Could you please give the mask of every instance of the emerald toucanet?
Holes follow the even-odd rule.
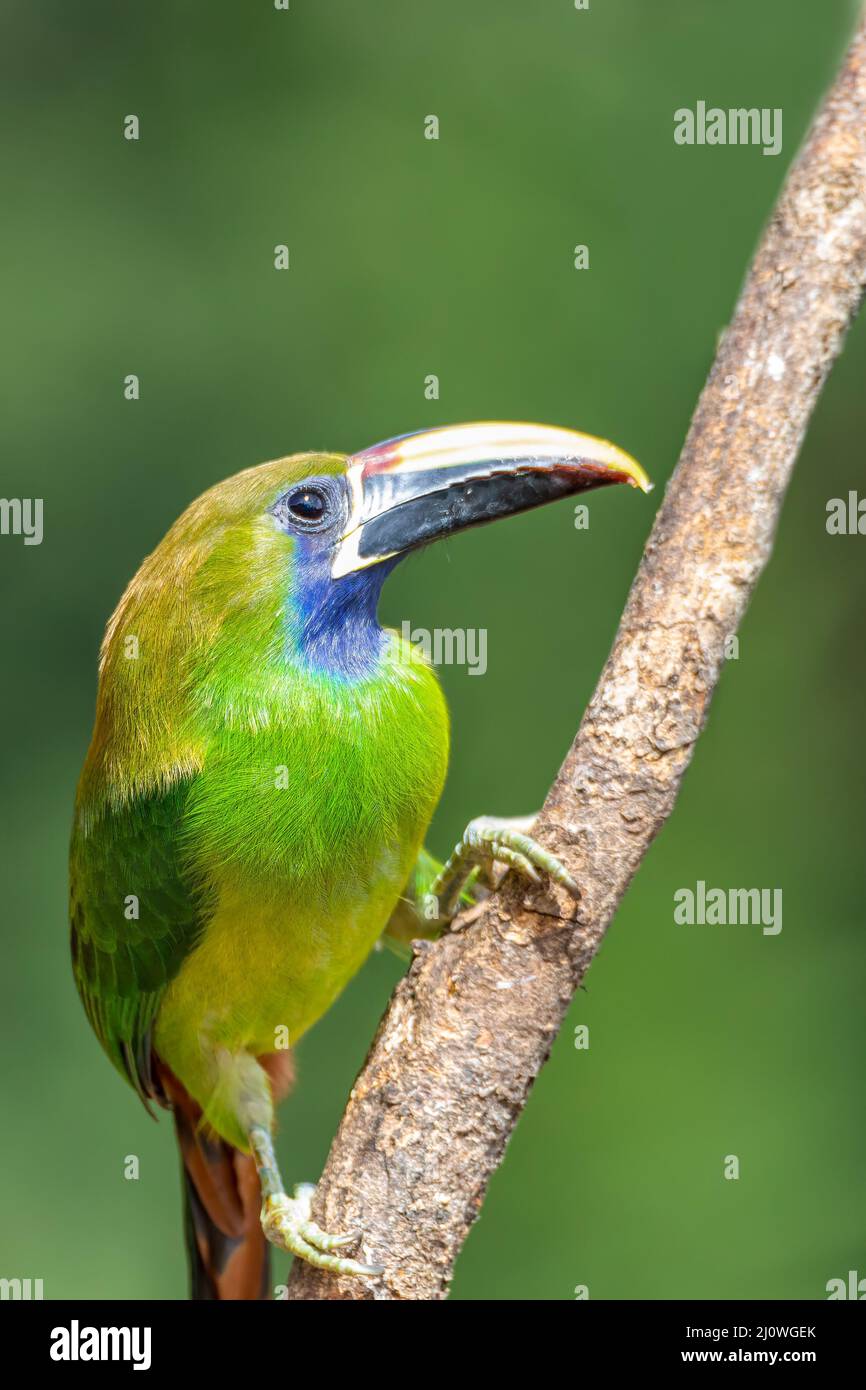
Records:
[[[304,452],[248,469],[210,489],[182,514],[130,583],[107,627],[101,653],[95,729],[78,788],[71,851],[71,915],[74,974],[89,1019],[109,1058],[143,1098],[173,1108],[186,1176],[186,1223],[195,1298],[267,1297],[267,1240],[327,1270],[372,1276],[382,1272],[343,1252],[360,1234],[328,1235],[310,1220],[311,1187],[286,1195],[273,1152],[274,1105],[290,1087],[291,1046],[328,1009],[384,931],[406,938],[430,933],[430,901],[440,930],[494,860],[533,880],[546,873],[575,890],[565,871],[515,821],[474,820],[446,866],[435,863],[422,844],[444,782],[448,749],[448,714],[436,674],[415,649],[376,621],[382,582],[406,552],[459,530],[611,483],[650,486],[635,460],[609,443],[571,431],[534,425],[486,423],[432,430],[388,441],[354,455]]]

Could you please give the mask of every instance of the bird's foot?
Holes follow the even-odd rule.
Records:
[[[534,840],[528,832],[532,827],[534,818],[502,818],[482,816],[471,821],[451,856],[432,886],[432,893],[439,901],[440,919],[448,922],[460,908],[462,895],[480,870],[491,886],[497,886],[496,865],[510,869],[537,886],[544,876],[562,886],[577,900],[580,896],[579,887],[558,859]]]
[[[292,1199],[283,1192],[264,1197],[261,1214],[262,1228],[267,1239],[276,1246],[306,1261],[314,1266],[337,1274],[375,1276],[383,1273],[383,1267],[369,1265],[331,1253],[356,1242],[360,1237],[360,1232],[352,1232],[339,1235],[328,1234],[312,1221],[310,1214],[315,1188],[311,1183],[296,1186]]]
[[[540,884],[542,875],[561,885],[575,898],[581,897],[578,886],[558,859],[534,840],[524,827],[532,823],[530,819],[486,817],[482,816],[471,821],[464,832],[463,843],[475,851],[476,860],[490,875],[494,862],[513,869],[522,877],[535,884]]]

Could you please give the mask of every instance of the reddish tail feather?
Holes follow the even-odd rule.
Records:
[[[201,1127],[201,1109],[173,1074],[160,1066],[160,1082],[172,1106],[177,1138],[183,1165],[184,1193],[184,1225],[190,1274],[190,1297],[194,1300],[259,1300],[269,1297],[269,1254],[259,1217],[261,1199],[258,1178],[253,1159]]]

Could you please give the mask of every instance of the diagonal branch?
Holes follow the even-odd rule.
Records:
[[[383,1280],[337,1280],[296,1262],[288,1287],[291,1298],[444,1298],[456,1257],[571,1000],[637,868],[672,809],[723,665],[725,639],[735,632],[770,553],[785,491],[809,419],[866,284],[866,20],[863,16],[844,65],[789,176],[700,399],[680,460],[658,514],[611,653],[577,735],[545,803],[535,836],[561,858],[584,892],[578,914],[558,890],[527,893],[510,878],[468,926],[434,945],[416,942],[416,959],[395,993],[351,1096],[319,1188],[315,1214],[327,1230],[364,1228],[363,1257],[387,1268]]]

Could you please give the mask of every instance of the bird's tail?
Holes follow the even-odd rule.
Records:
[[[261,1193],[254,1160],[201,1127],[201,1109],[173,1074],[161,1066],[160,1081],[173,1110],[176,1132],[183,1165],[184,1197],[184,1225],[190,1273],[190,1297],[194,1300],[261,1300],[270,1297],[270,1276],[268,1246],[260,1222]]]

